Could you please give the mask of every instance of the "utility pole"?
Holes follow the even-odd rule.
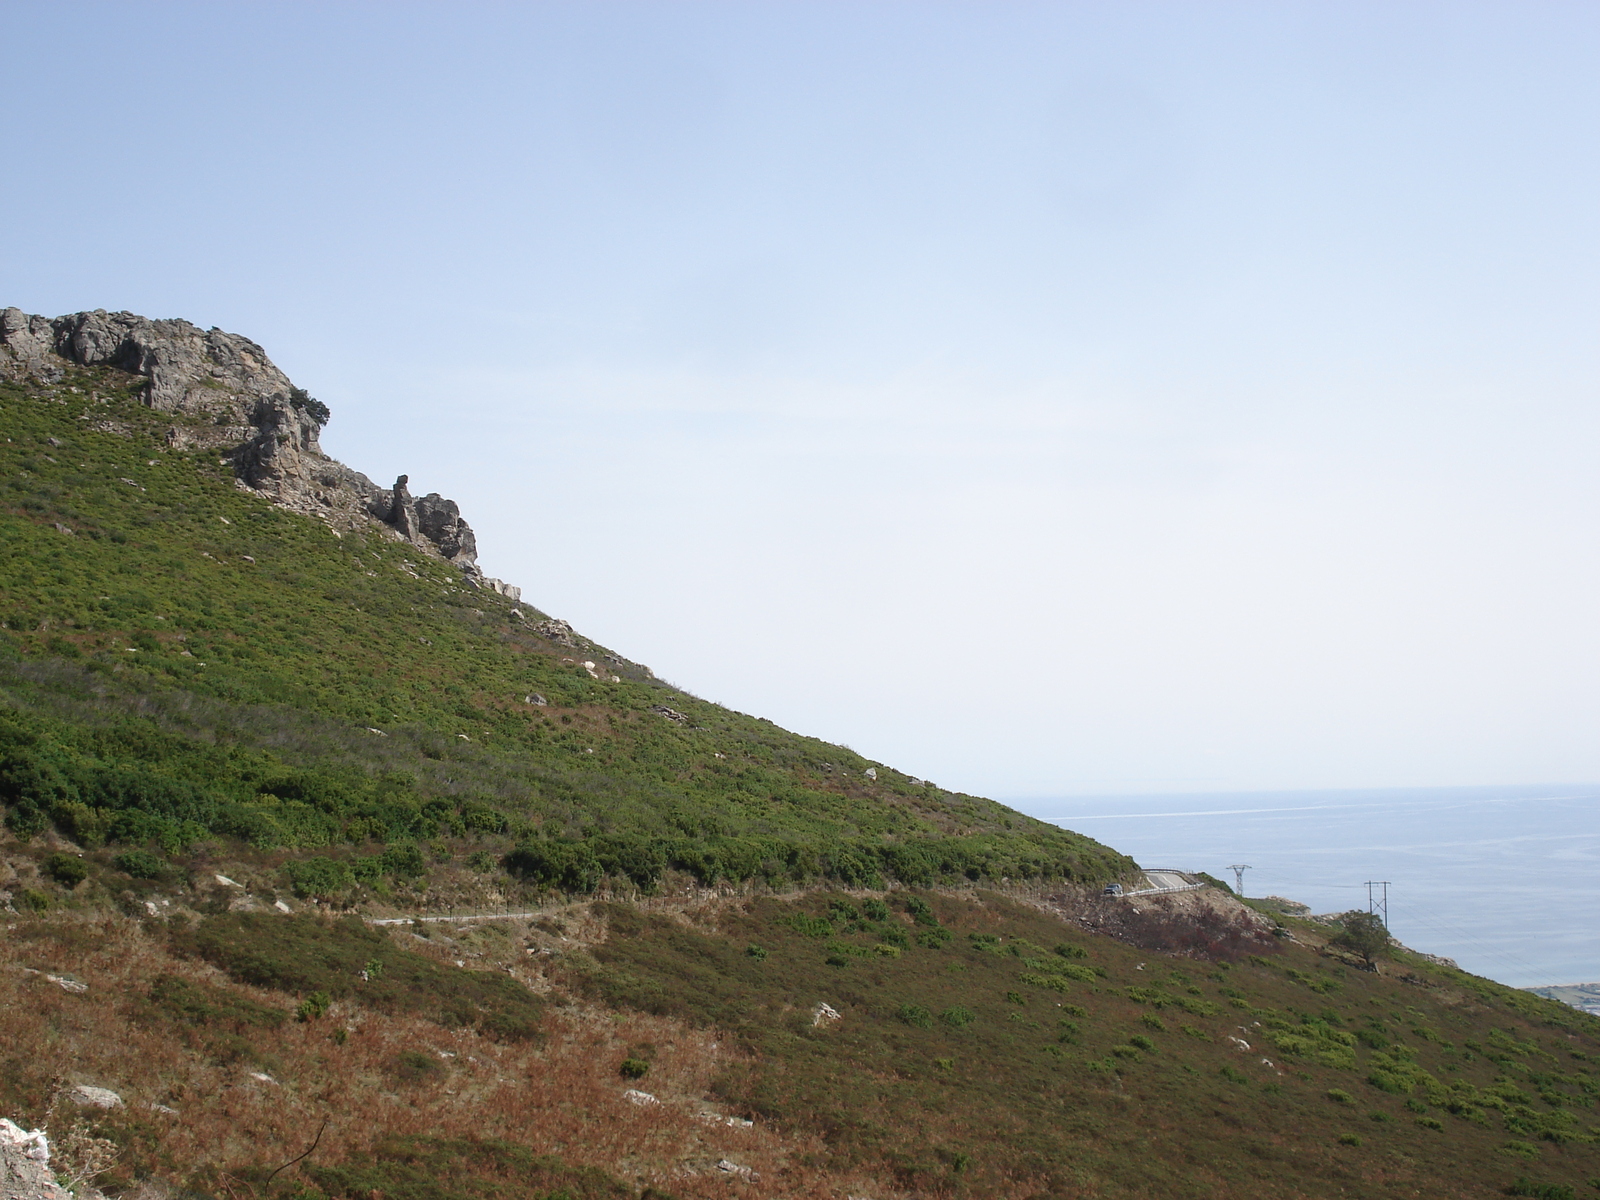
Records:
[[[1243,897],[1242,876],[1244,871],[1253,868],[1248,864],[1234,864],[1227,868],[1235,873],[1236,879],[1236,890],[1239,895]]]
[[[1369,907],[1369,913],[1377,912],[1385,929],[1388,930],[1388,919],[1387,888],[1391,881],[1366,881],[1365,885],[1368,891]],[[1374,887],[1381,887],[1381,898],[1375,900],[1373,891]]]

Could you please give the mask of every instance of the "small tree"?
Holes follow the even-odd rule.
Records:
[[[1380,919],[1371,912],[1353,911],[1344,914],[1341,918],[1342,930],[1332,941],[1332,945],[1348,950],[1361,956],[1368,970],[1376,970],[1376,957],[1387,948],[1389,940],[1388,932]]]

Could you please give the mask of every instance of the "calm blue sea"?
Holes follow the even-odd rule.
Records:
[[[1243,878],[1247,896],[1279,895],[1307,903],[1318,913],[1368,907],[1365,880],[1388,880],[1390,928],[1397,938],[1414,949],[1451,957],[1468,970],[1516,987],[1600,981],[1600,785],[1573,786],[1161,795],[1012,800],[1020,810],[1095,838],[1135,858],[1143,866],[1203,870],[1232,883],[1231,864],[1250,864]]]

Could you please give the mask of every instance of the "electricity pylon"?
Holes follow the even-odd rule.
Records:
[[[1366,881],[1365,885],[1368,891],[1369,907],[1369,913],[1377,912],[1385,929],[1388,928],[1387,888],[1391,881]],[[1380,899],[1374,900],[1373,888],[1379,886],[1382,890]]]

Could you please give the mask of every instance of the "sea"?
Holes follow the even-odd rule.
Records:
[[[1276,895],[1308,904],[1316,914],[1377,908],[1385,895],[1391,933],[1412,949],[1450,958],[1469,971],[1517,988],[1600,982],[1600,785],[1179,794],[1014,799],[1008,802],[1026,813],[1090,836],[1131,856],[1143,867],[1203,871],[1233,884],[1237,865],[1248,897]]]

